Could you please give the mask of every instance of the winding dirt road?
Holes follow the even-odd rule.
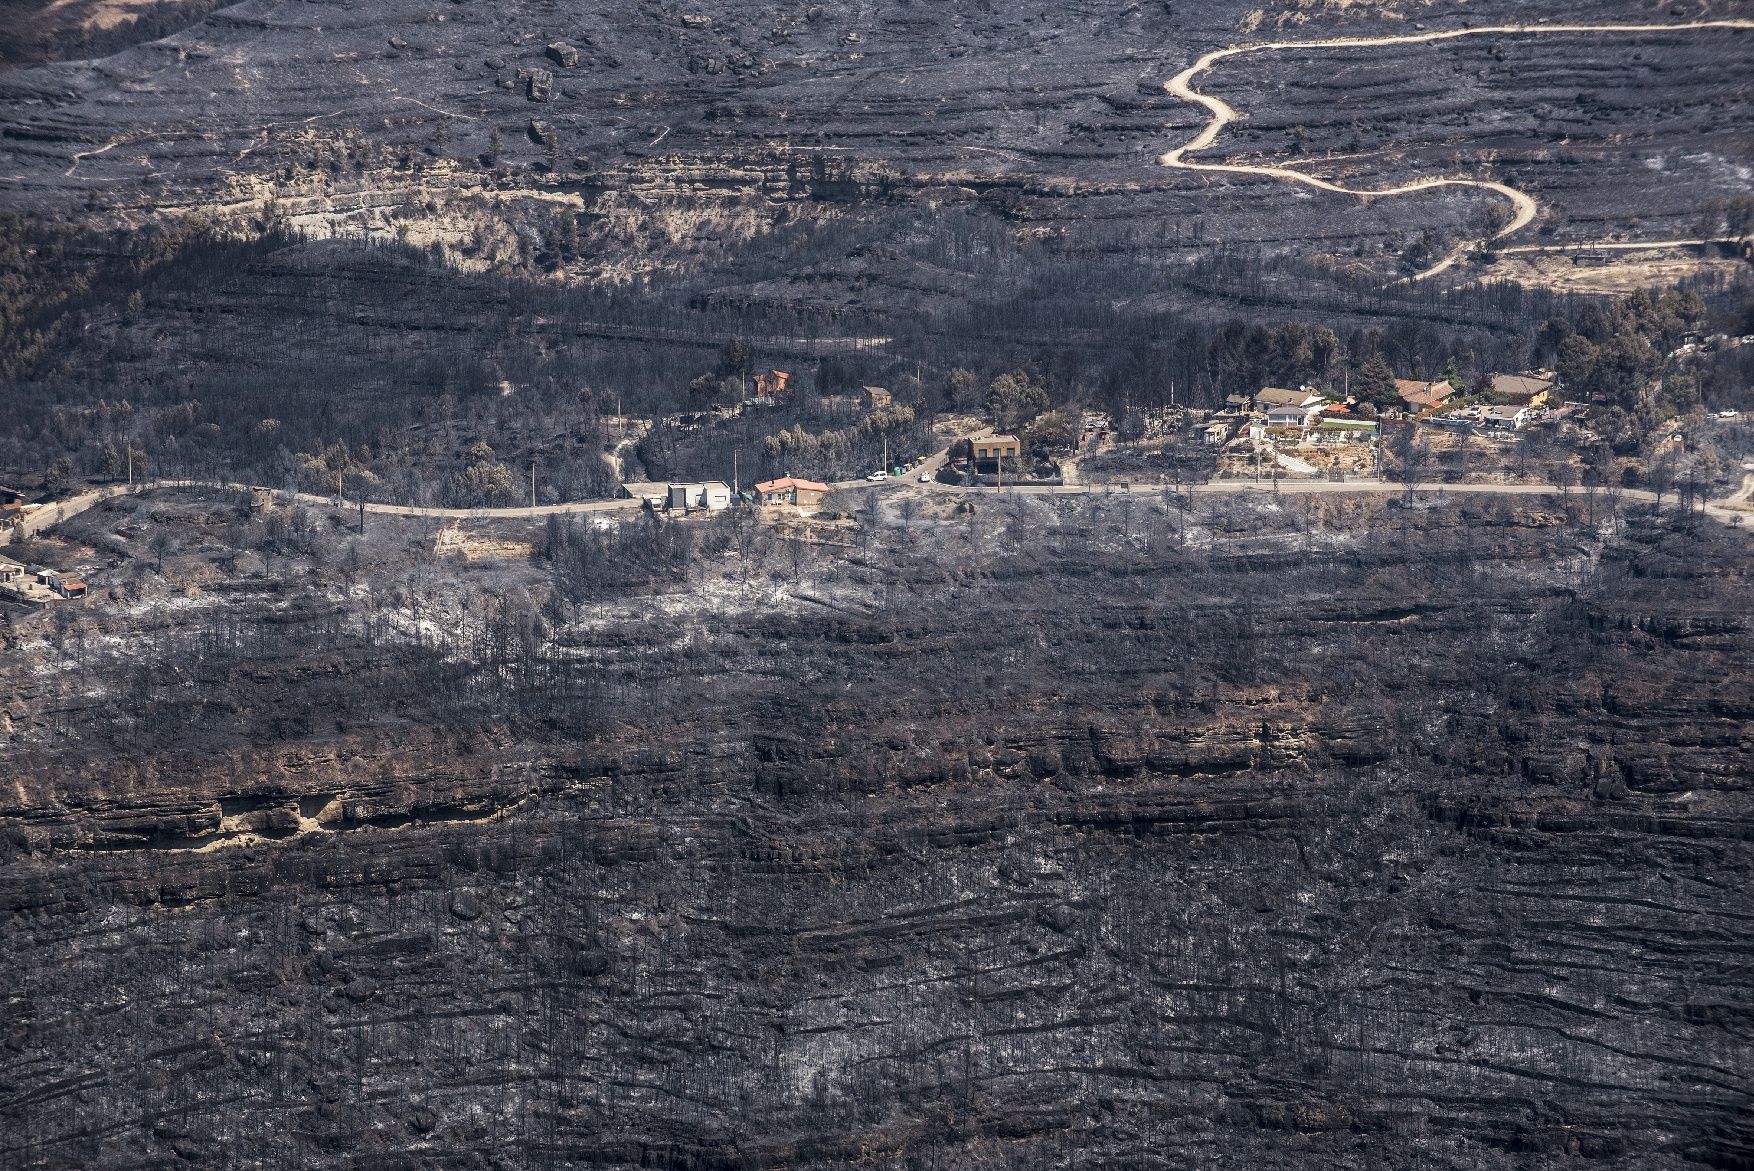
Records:
[[[1713,29],[1754,30],[1754,19],[1726,19],[1664,24],[1513,24],[1374,38],[1338,38],[1237,45],[1207,53],[1187,69],[1165,83],[1165,89],[1177,98],[1206,107],[1212,117],[1191,141],[1163,155],[1159,161],[1166,167],[1195,171],[1257,175],[1299,183],[1322,190],[1365,199],[1406,195],[1441,187],[1467,187],[1495,192],[1510,201],[1515,211],[1509,221],[1489,238],[1464,244],[1441,261],[1408,279],[1420,281],[1448,270],[1472,249],[1514,234],[1534,220],[1540,207],[1528,194],[1496,181],[1458,177],[1435,177],[1379,189],[1352,188],[1282,166],[1194,162],[1184,156],[1211,147],[1226,126],[1244,116],[1222,100],[1199,92],[1192,84],[1198,76],[1222,60],[1246,54],[1295,50],[1365,48],[1428,43],[1482,36],[1561,34],[1575,35],[1660,33]]]

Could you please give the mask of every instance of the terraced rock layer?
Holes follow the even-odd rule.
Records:
[[[1747,978],[1751,634],[1744,549],[1642,521],[1605,541],[1553,509],[1376,509],[1336,535],[1288,513],[1277,521],[1099,503],[999,511],[833,545],[744,544],[753,578],[780,587],[755,614],[713,589],[694,607],[608,605],[555,637],[595,684],[543,715],[541,682],[469,686],[388,635],[355,641],[316,609],[247,644],[267,612],[243,590],[218,619],[185,622],[201,657],[166,643],[126,709],[108,697],[125,679],[36,675],[11,704],[4,832],[0,1164],[113,1168],[173,1160],[313,1166],[1036,1166],[1075,1161],[1139,1166],[1730,1167],[1754,1154],[1746,1122],[1754,996]],[[122,781],[112,763],[125,709],[147,734]]]
[[[1394,252],[1425,230],[1465,240],[1492,200],[1455,190],[1372,204],[1289,189],[1271,180],[1165,172],[1156,159],[1202,125],[1203,111],[1162,92],[1163,80],[1207,50],[1245,41],[1378,34],[1526,19],[1525,7],[1494,2],[1467,8],[1216,4],[1080,8],[952,2],[839,9],[765,4],[721,4],[703,25],[675,3],[530,9],[385,1],[369,5],[245,0],[173,35],[101,59],[14,70],[0,78],[0,205],[116,223],[198,212],[238,223],[277,218],[310,230],[458,240],[501,219],[518,226],[545,205],[572,208],[627,235],[596,261],[598,274],[687,264],[692,225],[723,236],[726,213],[761,231],[785,204],[802,199],[847,203],[861,217],[902,224],[922,209],[969,203],[1048,232],[1100,221],[1143,248],[1196,256],[1216,240],[1302,255]],[[1748,187],[1738,165],[1750,139],[1745,34],[1532,37],[1230,62],[1205,80],[1250,115],[1219,148],[1298,166],[1342,181],[1408,178],[1438,171],[1512,179],[1547,208],[1540,226],[1557,239],[1687,236],[1705,203]],[[1544,5],[1549,20],[1654,20],[1642,5]],[[1673,20],[1738,15],[1723,4],[1692,6]],[[486,194],[500,211],[454,207]]]

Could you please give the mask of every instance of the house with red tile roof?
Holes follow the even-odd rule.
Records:
[[[759,483],[755,487],[758,503],[764,506],[818,507],[831,488],[823,483],[787,476]]]
[[[1457,392],[1449,381],[1444,379],[1428,381],[1396,379],[1395,384],[1400,397],[1409,412],[1417,413],[1439,407]]]

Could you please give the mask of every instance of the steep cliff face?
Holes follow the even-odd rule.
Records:
[[[9,705],[0,903],[6,926],[0,1161],[15,1167],[117,1167],[169,1161],[302,1166],[1037,1166],[1068,1162],[1164,1166],[1741,1166],[1754,1152],[1746,1126],[1751,998],[1740,941],[1747,916],[1750,637],[1745,548],[1644,519],[1607,533],[1558,508],[1372,508],[1346,519],[1260,507],[1247,517],[1141,501],[890,517],[882,528],[725,531],[668,591],[472,622],[380,568],[364,571],[379,602],[346,618],[244,592],[133,644],[152,658],[130,669],[113,652],[131,620],[100,616],[52,671],[28,633],[5,650],[7,677],[28,680]],[[541,587],[519,571],[497,596]],[[418,633],[436,623],[474,648]]]

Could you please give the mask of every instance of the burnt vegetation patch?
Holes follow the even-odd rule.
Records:
[[[820,532],[730,520],[632,523],[613,538],[556,522],[529,563],[447,579],[391,550],[421,528],[385,521],[352,565],[326,535],[266,556],[282,589],[211,590],[172,627],[112,607],[72,613],[49,672],[29,628],[0,636],[5,669],[27,688],[6,704],[5,773],[27,781],[0,812],[10,1003],[4,1127],[18,1166],[115,1165],[209,1149],[343,1167],[367,1138],[390,1160],[459,1162],[491,1148],[514,1165],[708,1163],[730,1148],[741,1165],[906,1166],[922,1150],[949,1164],[1035,1165],[1072,1156],[1346,1167],[1413,1149],[1430,1166],[1587,1156],[1608,1167],[1684,1166],[1737,1160],[1747,989],[1734,960],[1746,870],[1747,566],[1741,535],[1644,511],[1481,500],[1398,508],[1335,497],[1316,504],[1167,498],[1023,500],[956,513],[881,508]],[[154,517],[88,513],[90,530],[166,526],[184,550],[203,506],[195,497]],[[166,553],[167,585],[224,560],[217,553]]]

